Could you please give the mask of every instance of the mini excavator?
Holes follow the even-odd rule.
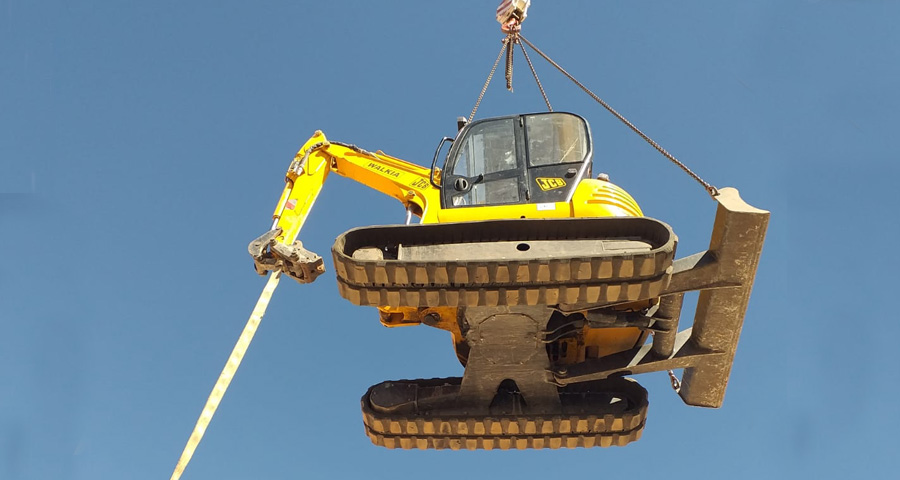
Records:
[[[322,258],[294,241],[328,174],[337,173],[398,199],[421,224],[356,228],[337,237],[332,253],[340,295],[356,305],[377,307],[383,325],[393,327],[422,324],[449,331],[464,372],[461,378],[389,381],[371,387],[361,400],[365,429],[374,444],[390,448],[511,449],[624,445],[640,438],[647,412],[647,391],[626,375],[684,368],[679,393],[688,405],[719,407],[722,403],[769,216],[743,202],[734,188],[717,191],[718,208],[709,250],[675,260],[676,237],[669,225],[645,216],[630,194],[604,177],[592,178],[591,134],[585,119],[571,113],[545,112],[479,120],[463,126],[454,138],[443,138],[430,169],[348,144],[331,142],[319,131],[302,147],[288,169],[284,190],[275,213],[275,228],[249,244],[258,274],[279,270],[303,284],[311,282],[324,271]],[[684,293],[701,291],[692,328],[677,332]],[[436,165],[445,142],[452,142],[441,168]]]
[[[407,225],[355,228],[339,236],[331,249],[340,294],[355,305],[377,307],[382,325],[396,327],[422,324],[451,332],[456,355],[465,368],[462,378],[387,381],[369,388],[360,402],[366,431],[373,444],[394,449],[508,449],[621,446],[641,438],[648,409],[647,391],[628,376],[667,370],[678,393],[688,406],[721,407],[770,215],[743,202],[735,188],[707,189],[718,204],[709,250],[675,260],[677,237],[667,223],[645,216],[633,198],[604,175],[593,178],[591,132],[585,119],[572,113],[550,111],[468,121],[461,116],[456,136],[442,138],[429,168],[347,144],[330,141],[318,130],[300,150],[288,168],[285,187],[275,211],[273,228],[248,246],[258,274],[280,271],[301,283],[313,282],[324,271],[323,258],[303,248],[296,238],[329,173],[337,173],[399,200],[407,210]],[[502,30],[515,41],[528,1],[505,0],[497,11]],[[684,294],[700,291],[692,327],[678,331]],[[681,380],[672,372],[683,368]]]
[[[298,235],[329,174],[339,174],[399,200],[407,211],[407,224],[356,228],[339,235],[331,248],[339,293],[355,305],[377,307],[381,323],[389,328],[424,324],[450,332],[457,357],[465,368],[462,377],[387,381],[369,388],[360,401],[366,433],[374,444],[393,449],[513,449],[623,446],[640,438],[647,418],[647,391],[629,376],[667,370],[677,392],[687,405],[718,408],[722,406],[770,215],[744,202],[735,188],[713,188],[632,125],[519,34],[529,0],[505,0],[497,10],[507,56],[507,87],[511,86],[512,46],[524,41],[643,138],[705,187],[718,206],[707,251],[675,259],[677,237],[668,224],[644,215],[636,200],[604,174],[593,177],[591,132],[585,119],[573,113],[550,111],[475,120],[460,117],[456,135],[442,138],[428,168],[375,151],[328,140],[319,130],[302,146],[287,170],[284,189],[274,212],[272,229],[250,243],[249,252],[259,275],[271,273],[269,283],[205,408],[172,478],[179,478],[240,361],[281,274],[309,284],[325,271],[322,257],[303,248]],[[678,331],[684,295],[699,291],[692,326]]]

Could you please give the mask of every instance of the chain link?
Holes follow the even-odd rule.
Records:
[[[660,153],[680,168],[696,181],[702,185],[710,196],[714,198],[718,195],[718,191],[716,187],[707,182],[662,147],[639,129],[622,115],[591,91],[524,37],[518,34],[519,38],[538,53],[542,57],[578,86],[586,93],[648,143]]]
[[[680,381],[672,370],[667,370],[668,375],[673,389],[676,393],[679,393],[681,388],[681,383]]]
[[[513,91],[512,84],[514,52],[514,45],[517,41],[515,33],[509,33],[504,41],[506,48],[506,65],[505,72],[506,86],[507,90],[511,92]]]
[[[467,121],[471,123],[477,111],[489,85],[495,72],[500,60],[502,57],[507,47],[508,38],[503,40],[503,44],[483,87]]]
[[[526,50],[522,44],[517,41],[520,47],[524,57],[530,68],[539,89],[547,106],[549,112],[553,112],[553,109],[550,103],[547,95],[539,79],[536,71],[528,55]]]

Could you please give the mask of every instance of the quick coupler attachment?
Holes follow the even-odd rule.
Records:
[[[280,270],[285,274],[302,284],[311,283],[320,275],[325,272],[323,260],[320,256],[304,248],[300,241],[296,241],[290,246],[277,241],[277,237],[281,234],[282,229],[275,229],[267,232],[248,244],[248,251],[253,259],[255,269],[259,275],[265,275],[270,271]]]

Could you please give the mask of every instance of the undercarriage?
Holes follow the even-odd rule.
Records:
[[[620,446],[639,439],[646,421],[647,392],[627,375],[684,368],[679,394],[688,405],[719,407],[722,403],[769,216],[743,202],[734,189],[723,189],[717,199],[719,205],[709,250],[674,261],[676,238],[667,224],[648,218],[505,220],[479,223],[475,228],[463,223],[353,229],[337,239],[333,252],[341,294],[355,304],[417,309],[455,307],[466,372],[461,378],[390,381],[371,387],[361,401],[366,432],[375,444],[391,448],[505,449]],[[584,355],[561,362],[560,343],[588,332],[602,332],[633,328],[637,341],[629,348],[606,355]],[[677,331],[684,293],[698,290],[700,295],[692,327]]]

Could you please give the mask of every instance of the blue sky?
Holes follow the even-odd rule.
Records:
[[[291,156],[317,128],[336,139],[427,165],[440,137],[454,133],[456,116],[468,115],[500,45],[493,1],[419,2],[29,2],[0,0],[0,326],[0,479],[167,478],[265,280],[255,275],[244,246],[267,227]],[[183,478],[478,478],[577,475],[694,478],[839,478],[894,475],[900,370],[893,351],[900,328],[893,318],[898,224],[896,127],[900,126],[900,32],[900,3],[886,0],[626,1],[533,1],[523,34],[711,183],[738,187],[747,201],[774,213],[723,409],[686,408],[671,391],[664,373],[642,376],[652,402],[643,440],[624,448],[559,451],[490,452],[390,451],[371,446],[363,432],[358,400],[368,386],[389,379],[461,375],[446,333],[425,327],[385,330],[372,309],[352,306],[339,297],[330,273],[307,287],[283,281],[245,361]],[[715,206],[694,183],[533,54],[554,108],[583,114],[593,126],[595,167],[634,195],[648,214],[673,225],[682,256],[706,248]],[[326,255],[336,235],[354,226],[403,221],[400,204],[336,176],[326,186],[300,238],[313,250]],[[543,102],[520,56],[512,95],[497,77],[479,110],[479,117],[543,110]]]

